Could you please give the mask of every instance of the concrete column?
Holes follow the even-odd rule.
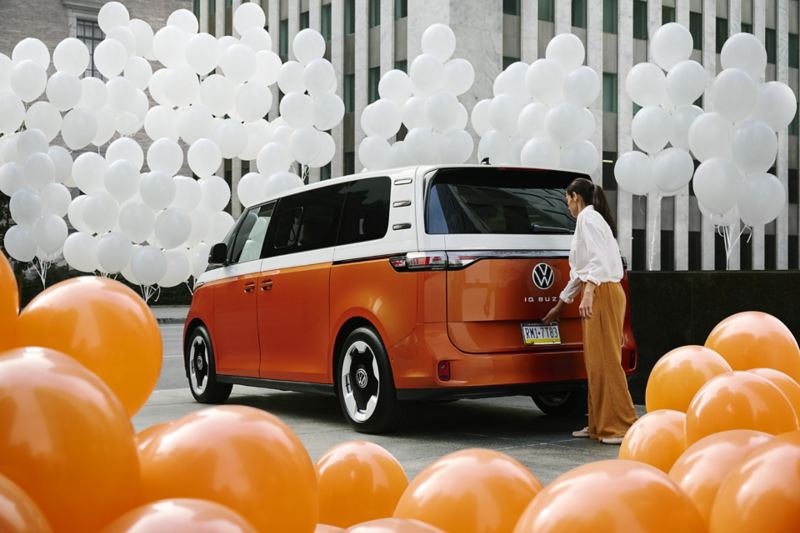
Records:
[[[538,58],[538,0],[520,0],[521,20],[520,28],[521,50],[521,60],[527,63],[531,63]],[[589,11],[594,14],[598,11],[592,11],[596,5],[594,1]],[[600,6],[599,13],[602,18],[602,2],[600,2]],[[602,33],[602,20],[600,25]],[[602,95],[599,100],[602,102]],[[597,72],[602,73],[602,69]],[[590,18],[590,27],[591,25],[591,16]]]
[[[394,0],[381,0],[380,7],[380,74],[382,76],[394,68],[395,60],[395,48],[394,44],[395,36],[394,9]]]
[[[751,243],[753,270],[763,270],[765,266],[765,228],[762,226],[753,229]],[[755,36],[763,43],[765,43],[766,15],[766,0],[754,0],[753,17],[753,28]]]
[[[272,43],[272,50],[277,54],[279,53],[280,43],[280,0],[261,0],[268,3],[267,10],[267,17],[268,31],[271,37]],[[269,116],[272,121],[279,117],[279,89],[276,82],[271,88],[273,99],[273,104]]]
[[[674,247],[675,269],[681,271],[688,270],[689,262],[689,211],[690,207],[689,196],[689,187],[687,186],[680,191],[674,198]],[[688,28],[690,24],[690,0],[677,0],[676,5],[676,21]]]
[[[200,0],[200,11],[198,15],[199,17],[199,31],[202,33],[207,33],[209,29],[209,0]]]
[[[647,196],[646,241],[646,269],[657,271],[661,270],[661,232],[662,210],[662,197],[657,194],[651,194]],[[648,0],[647,4],[648,20],[648,60],[654,61],[651,47],[652,37],[661,25],[662,19],[662,0]]]
[[[309,22],[310,28],[315,30],[321,33],[321,22],[322,0],[309,0]]]
[[[232,215],[234,218],[238,218],[242,211],[242,206],[238,196],[238,185],[242,176],[242,161],[238,158],[234,158],[231,162],[232,173],[231,182],[231,195]],[[238,7],[242,4],[242,0],[232,0],[231,11],[231,18]],[[238,33],[232,25],[232,32],[234,36],[241,37]]]
[[[368,75],[369,65],[368,61],[369,41],[368,14],[368,0],[355,0],[355,95],[355,105],[354,110],[355,128],[354,146],[356,151],[355,160],[355,172],[360,172],[363,168],[358,156],[359,146],[365,135],[360,126],[361,115],[368,104]]]
[[[288,25],[289,37],[288,41],[289,53],[289,58],[292,60],[296,60],[293,49],[293,43],[295,37],[299,31],[300,22],[299,18],[300,12],[300,4],[301,0],[288,0]]]
[[[421,54],[421,37],[426,28],[435,23],[450,24],[450,0],[408,0],[407,37],[407,52],[409,69],[414,58]],[[479,17],[494,17],[495,3],[502,16],[502,6],[498,0],[486,0],[480,3]],[[471,36],[462,36],[459,40],[459,32],[454,28],[458,41],[456,55],[461,45],[461,41]],[[464,8],[470,7],[476,2],[472,0],[463,0]],[[502,25],[498,37],[502,40]],[[470,37],[476,39],[476,35]]]
[[[633,0],[618,0],[618,53],[617,62],[618,66],[617,75],[618,105],[617,109],[618,129],[618,138],[617,145],[618,155],[633,150],[633,143],[631,133],[632,111],[632,103],[625,89],[625,81],[628,74],[633,65]],[[623,256],[628,260],[628,264],[632,266],[632,195],[619,188],[617,196],[618,239]]]
[[[336,73],[337,81],[337,91],[339,96],[343,98],[344,76],[344,0],[332,0],[331,15],[331,60]],[[339,177],[343,175],[344,148],[344,142],[343,125],[339,124],[331,132],[337,148],[332,164],[331,169],[332,177]]]
[[[225,35],[225,5],[224,1],[217,1],[215,4],[215,35],[217,38],[221,37]]]
[[[777,81],[789,84],[788,48],[789,16],[789,9],[788,0],[777,0]],[[789,207],[788,200],[777,220],[776,235],[776,244],[777,258],[776,265],[778,270],[788,270]],[[781,182],[788,196],[788,169],[789,165],[788,142],[788,128],[783,128],[778,134],[777,176]]]
[[[231,11],[231,17],[232,17],[237,8],[242,4],[242,0],[232,0]],[[237,38],[241,37],[239,34],[233,26],[233,25],[231,20],[231,24],[233,36],[237,37]]]
[[[728,20],[729,36],[736,34],[741,32],[742,8],[742,0],[729,0],[728,11]],[[730,258],[727,265],[727,270],[738,271],[741,267],[741,239],[737,239],[735,244],[731,248]],[[741,223],[737,222],[733,227],[733,235],[739,235],[741,228]]]
[[[703,64],[708,75],[708,80],[704,98],[704,105],[711,100],[710,89],[716,74],[716,0],[702,0],[703,38]],[[714,270],[715,264],[715,229],[713,225],[707,218],[703,216],[701,232],[701,265],[703,270]]]
[[[587,65],[598,73],[601,79],[600,93],[596,101],[590,106],[596,125],[594,133],[591,140],[595,146],[602,161],[603,143],[603,92],[602,78],[603,68],[603,0],[589,0],[588,9],[589,16],[587,22]],[[602,185],[602,162],[592,175],[593,182]]]
[[[571,4],[572,4],[571,0],[555,0],[555,34],[571,32],[572,27],[571,18]]]

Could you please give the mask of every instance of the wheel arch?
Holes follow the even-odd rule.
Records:
[[[331,372],[332,381],[337,397],[339,392],[336,386],[336,376],[340,355],[341,349],[348,335],[360,327],[365,327],[373,330],[381,343],[386,354],[389,367],[389,372],[392,379],[392,383],[394,386],[394,379],[390,356],[380,328],[374,322],[363,316],[358,315],[348,318],[339,328],[333,346],[329,367]]]
[[[200,326],[204,328],[211,339],[211,334],[209,329],[202,319],[196,317],[187,323],[184,330],[183,347],[183,352],[184,370],[187,377],[188,377],[188,357],[190,336],[195,329]],[[213,357],[217,357],[215,353]]]

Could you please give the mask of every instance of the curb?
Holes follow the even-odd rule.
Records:
[[[168,324],[170,325],[183,324],[185,323],[185,319],[177,318],[157,318],[157,323],[160,324]]]

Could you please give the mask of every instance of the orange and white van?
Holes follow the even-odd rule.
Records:
[[[209,269],[200,277],[185,327],[185,366],[192,394],[200,402],[224,402],[235,384],[336,394],[347,421],[358,431],[377,432],[390,429],[403,401],[521,395],[531,395],[539,408],[552,415],[586,412],[585,376],[578,302],[566,308],[558,325],[544,326],[540,321],[557,300],[569,277],[568,257],[574,225],[565,201],[565,188],[578,174],[560,171],[472,166],[417,167],[349,176],[309,185],[245,210],[224,242],[211,249]],[[636,349],[627,312],[622,363],[628,375],[636,369]]]

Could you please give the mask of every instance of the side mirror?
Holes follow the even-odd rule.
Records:
[[[208,259],[209,266],[223,266],[227,264],[228,250],[227,244],[223,242],[224,243],[218,243],[212,246],[209,255],[209,261]]]

